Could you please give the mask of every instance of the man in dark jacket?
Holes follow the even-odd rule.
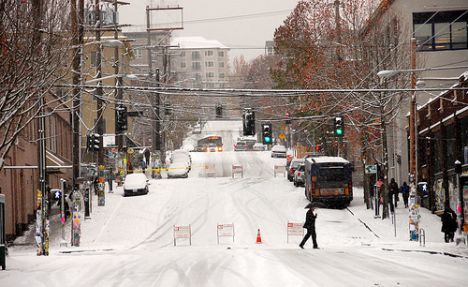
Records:
[[[299,246],[303,249],[305,244],[308,239],[312,236],[313,244],[313,248],[317,250],[318,246],[316,239],[315,222],[317,216],[314,212],[314,207],[310,207],[306,214],[306,220],[303,227],[307,229],[307,232]]]
[[[458,227],[457,220],[457,216],[455,212],[448,206],[447,205],[441,218],[442,224],[442,226],[441,231],[444,232],[444,238],[446,243],[450,242],[449,241],[453,242],[454,240],[454,234]]]

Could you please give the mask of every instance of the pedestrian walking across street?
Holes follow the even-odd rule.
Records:
[[[303,227],[307,229],[307,232],[299,246],[303,249],[305,244],[309,238],[310,237],[312,237],[313,243],[313,247],[314,249],[318,249],[317,239],[316,238],[315,223],[317,216],[314,212],[314,207],[310,206],[310,207],[306,214],[306,220],[303,226]]]

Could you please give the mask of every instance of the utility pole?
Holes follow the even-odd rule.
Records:
[[[341,49],[341,44],[342,46],[341,39],[341,33],[340,6],[341,5],[340,0],[336,0],[334,1],[335,9],[335,17],[336,33],[337,49],[336,47],[337,60],[340,62],[342,60]]]
[[[115,107],[117,112],[117,108],[122,104],[123,95],[123,91],[121,88],[123,84],[123,80],[121,76],[119,76],[120,70],[119,48],[117,45],[114,49],[114,74],[116,75],[115,82],[115,96],[116,100]],[[114,11],[113,16],[114,39],[117,40],[119,39],[119,25],[117,21],[118,5],[127,5],[130,3],[113,0]],[[118,151],[121,152],[123,147],[126,146],[125,140],[125,136],[121,134],[116,134],[116,143],[118,147]]]
[[[47,178],[46,155],[45,114],[44,107],[45,103],[42,89],[38,89],[38,107],[39,111],[38,124],[38,149],[39,187],[40,189],[37,195],[38,210],[36,214],[36,233],[40,234],[40,238],[37,242],[38,247],[37,256],[44,255],[48,256],[48,216],[47,212],[48,204]],[[41,44],[41,33],[40,31],[42,19],[42,0],[35,0],[31,2],[32,6],[33,21],[34,27],[33,39],[32,43],[33,47],[39,47]]]
[[[96,58],[96,79],[102,79],[102,53],[101,34],[101,21],[100,0],[95,0],[95,16],[96,22],[95,39],[97,43]],[[98,206],[104,206],[105,204],[104,181],[103,177],[104,167],[104,157],[103,140],[100,140],[99,145],[98,156],[97,161],[99,181],[97,193],[98,193]],[[99,80],[97,85],[95,94],[97,103],[96,107],[97,111],[96,128],[97,133],[102,137],[104,133],[104,124],[103,119],[104,113],[102,96],[103,96],[102,80],[100,80]]]
[[[159,151],[160,153],[160,157],[161,165],[164,165],[163,158],[161,147],[161,132],[160,109],[160,93],[158,92],[157,91],[155,96],[151,98],[151,103],[153,108],[154,114],[154,118],[152,130],[152,147],[154,152]],[[159,69],[156,69],[155,79],[156,81],[156,87],[160,87],[160,73]]]
[[[410,146],[410,169],[411,193],[416,194],[417,177],[416,154],[416,146],[417,142],[416,135],[416,95],[413,90],[411,97],[410,108],[409,126]],[[411,37],[411,51],[410,55],[411,59],[411,89],[416,89],[416,75],[415,71],[416,67],[416,39]]]
[[[72,193],[78,190],[78,179],[80,171],[80,121],[81,95],[81,90],[79,86],[82,79],[81,76],[81,63],[83,48],[84,27],[83,23],[84,19],[84,0],[75,0],[71,0],[71,19],[72,39],[72,43],[74,47],[72,67],[73,65],[73,75],[72,79],[73,85],[73,95],[72,118],[72,127],[73,131],[72,142],[72,164],[73,168],[72,183]],[[73,234],[73,228],[72,230],[72,236]]]

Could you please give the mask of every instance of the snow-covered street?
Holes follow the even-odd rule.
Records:
[[[397,211],[395,236],[391,219],[373,218],[373,210],[367,210],[363,202],[361,188],[354,188],[355,197],[349,209],[317,209],[317,234],[320,250],[313,249],[310,241],[303,250],[298,247],[301,237],[291,237],[287,243],[287,222],[304,222],[307,202],[303,187],[295,187],[280,174],[274,177],[273,165],[283,165],[286,159],[272,159],[269,152],[234,152],[231,145],[239,130],[237,126],[229,126],[231,131],[222,131],[226,151],[217,153],[192,153],[193,167],[188,179],[171,179],[151,180],[149,195],[124,197],[122,189],[106,194],[106,206],[100,207],[94,202],[91,218],[82,222],[81,247],[60,247],[58,238],[52,238],[50,256],[36,256],[33,246],[12,247],[7,261],[9,270],[0,273],[0,286],[270,286],[465,286],[468,282],[468,252],[466,247],[443,243],[443,235],[440,231],[440,218],[422,209],[422,226],[426,232],[426,247],[408,240],[408,211],[400,205]],[[192,230],[192,240],[179,239],[174,247],[173,225],[183,226],[190,225]],[[224,237],[217,243],[217,224],[233,223],[235,227],[234,240]],[[231,177],[231,164],[241,164],[245,175]],[[204,171],[208,163],[216,168],[216,176],[206,177]],[[262,244],[256,244],[257,229],[261,232]]]

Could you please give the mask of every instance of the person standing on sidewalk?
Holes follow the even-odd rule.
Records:
[[[403,184],[400,188],[400,191],[402,194],[403,199],[405,208],[408,208],[408,204],[409,192],[410,191],[409,187],[406,182],[403,182]]]
[[[389,200],[392,212],[394,212],[394,209],[397,208],[397,204],[399,197],[398,198],[399,189],[398,185],[393,177],[391,179],[389,191]],[[394,208],[393,209],[393,204],[394,206]]]
[[[444,234],[444,239],[446,243],[455,241],[454,240],[454,234],[458,227],[457,220],[457,216],[455,212],[449,207],[451,206],[446,206],[442,215],[441,219],[442,223],[442,227],[441,230]]]
[[[303,226],[303,227],[307,229],[307,232],[299,246],[300,246],[300,248],[304,249],[304,245],[310,237],[312,237],[313,243],[313,248],[318,250],[318,246],[316,238],[315,223],[317,216],[314,212],[314,207],[310,206],[309,209],[306,214],[306,220]]]

